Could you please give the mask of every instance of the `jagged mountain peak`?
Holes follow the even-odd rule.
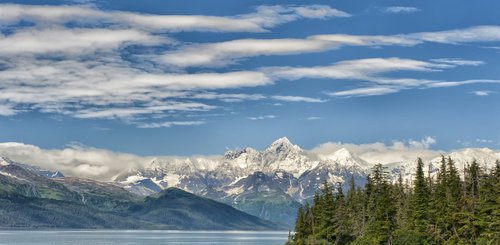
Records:
[[[322,157],[322,162],[325,164],[333,164],[337,167],[343,166],[344,167],[351,168],[355,168],[359,169],[368,170],[371,168],[372,164],[369,163],[354,154],[346,148],[341,148],[339,149],[333,153]]]
[[[350,158],[354,158],[352,153],[346,148],[342,148],[338,150],[333,153],[333,155],[337,157],[338,158],[343,158],[345,159]]]
[[[303,150],[297,145],[292,144],[288,138],[286,137],[282,137],[273,142],[265,151],[266,152],[275,152],[277,153],[285,151],[293,151],[300,152]]]
[[[229,150],[224,153],[224,158],[227,159],[232,160],[237,158],[244,154],[258,154],[258,151],[252,148],[248,147],[247,147],[240,150]]]
[[[274,141],[272,144],[292,144],[289,139],[285,136],[286,137],[282,137]]]

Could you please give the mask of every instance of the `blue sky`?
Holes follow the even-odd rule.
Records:
[[[229,148],[251,146],[261,149],[277,138],[287,136],[296,144],[309,149],[326,142],[364,143],[421,140],[429,136],[436,141],[432,148],[447,150],[465,147],[481,147],[500,148],[500,18],[498,1],[347,1],[244,1],[1,1],[0,9],[0,142],[21,142],[46,149],[61,148],[74,143],[141,155],[169,155],[218,154]]]

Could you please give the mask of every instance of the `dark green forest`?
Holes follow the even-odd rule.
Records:
[[[432,244],[487,244],[496,245],[500,244],[500,164],[498,160],[492,170],[482,169],[475,160],[466,166],[462,179],[452,160],[443,157],[438,172],[432,177],[423,173],[424,164],[420,158],[417,162],[417,169],[412,183],[403,180],[401,174],[395,183],[391,182],[385,168],[380,164],[376,165],[363,188],[357,188],[352,178],[348,183],[348,193],[343,193],[340,182],[334,187],[325,182],[321,190],[314,197],[312,204],[306,204],[298,209],[295,229],[295,233],[289,237],[287,244],[387,244],[403,245]]]

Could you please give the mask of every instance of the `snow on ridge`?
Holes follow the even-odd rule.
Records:
[[[355,176],[361,183],[364,176],[370,173],[377,162],[370,162],[353,153],[348,148],[341,148],[330,154],[315,154],[309,151],[304,151],[298,146],[291,143],[288,138],[284,137],[275,141],[263,151],[259,151],[252,148],[244,148],[240,150],[228,150],[224,155],[217,158],[208,158],[200,157],[156,158],[141,169],[136,171],[126,171],[127,175],[122,175],[121,181],[127,180],[128,175],[136,175],[150,179],[159,186],[163,188],[175,186],[182,189],[195,191],[212,190],[214,195],[219,195],[218,191],[228,192],[223,186],[231,187],[241,180],[257,172],[261,172],[269,176],[275,176],[273,180],[285,191],[296,189],[293,193],[294,198],[302,198],[299,194],[304,192],[303,188],[311,188],[303,183],[318,184],[325,180],[340,182],[348,180],[351,176]],[[500,156],[500,152],[485,148],[480,149],[469,148],[447,153],[454,159],[458,170],[463,172],[463,167],[459,166],[476,159],[479,163],[490,168]],[[416,166],[416,159],[387,163],[382,163],[389,173],[390,178],[394,180],[402,173],[404,179],[412,180]],[[424,160],[426,174],[429,170],[428,165],[431,164],[431,175],[435,174],[439,167],[440,157]],[[231,189],[233,194],[238,193],[239,189]],[[279,172],[286,175],[275,175]]]
[[[0,157],[0,166],[6,166],[12,164],[12,161],[7,157]]]

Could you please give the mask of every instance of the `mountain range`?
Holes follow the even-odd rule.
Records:
[[[316,191],[318,191],[324,181],[334,184],[343,183],[353,177],[357,186],[363,186],[372,168],[377,162],[368,162],[344,148],[339,149],[331,154],[322,155],[303,150],[285,137],[277,140],[264,150],[260,151],[250,148],[228,151],[222,156],[218,158],[203,158],[205,157],[156,159],[138,168],[128,169],[115,177],[113,181],[128,190],[139,195],[150,195],[172,186],[194,194],[219,201],[261,218],[289,226],[293,225],[297,208],[306,202],[310,202]],[[485,148],[480,149],[468,148],[445,155],[451,157],[459,169],[463,171],[464,166],[475,159],[481,165],[486,168],[491,168],[500,157],[500,152]],[[416,159],[411,161],[387,163],[384,164],[391,178],[395,180],[401,174],[406,179],[411,181],[415,171]],[[428,161],[431,176],[437,171],[442,157],[437,157]],[[348,186],[343,184],[344,189]]]
[[[211,229],[243,229],[252,227],[256,229],[265,229],[273,227],[292,228],[297,208],[311,199],[325,181],[334,184],[342,184],[353,177],[357,186],[363,186],[372,168],[378,162],[369,162],[345,148],[341,148],[330,154],[317,154],[302,149],[284,137],[277,140],[262,151],[249,148],[228,151],[220,157],[155,158],[140,167],[126,169],[111,181],[105,182],[64,176],[61,172],[46,170],[36,167],[11,161],[6,158],[0,158],[0,192],[4,200],[10,200],[3,203],[0,211],[11,210],[7,217],[24,217],[25,222],[20,221],[19,225],[29,225],[31,217],[26,217],[26,210],[35,215],[35,210],[42,210],[46,213],[62,211],[53,210],[57,202],[66,202],[69,210],[84,214],[88,218],[82,226],[110,226],[104,221],[115,220],[119,227],[127,227],[133,224],[141,227]],[[475,160],[485,169],[491,168],[500,157],[500,152],[485,148],[467,148],[444,155],[453,159],[458,169],[462,172],[466,165]],[[416,159],[409,161],[384,163],[390,178],[396,180],[400,174],[408,181],[412,181],[416,163]],[[426,172],[433,176],[437,171],[441,160],[440,156],[427,160]],[[70,226],[71,217],[65,213],[58,216],[56,225]],[[16,213],[13,202],[24,203],[25,199],[37,201]],[[210,215],[225,210],[226,218],[219,219]],[[225,226],[224,221],[232,220],[232,216],[239,217],[232,226]],[[100,223],[96,221],[99,217],[107,217]],[[342,188],[346,189],[348,184],[343,184]],[[213,208],[199,209],[204,206]],[[235,223],[244,224],[238,227]],[[189,200],[196,200],[194,204]],[[41,222],[42,226],[48,224]]]
[[[273,223],[238,210],[228,205],[195,195],[176,188],[167,188],[153,195],[145,197],[132,193],[113,183],[97,181],[72,177],[64,177],[62,174],[11,161],[5,158],[0,158],[0,227],[9,228],[66,228],[151,229],[172,229],[221,230],[266,230],[283,228]]]

